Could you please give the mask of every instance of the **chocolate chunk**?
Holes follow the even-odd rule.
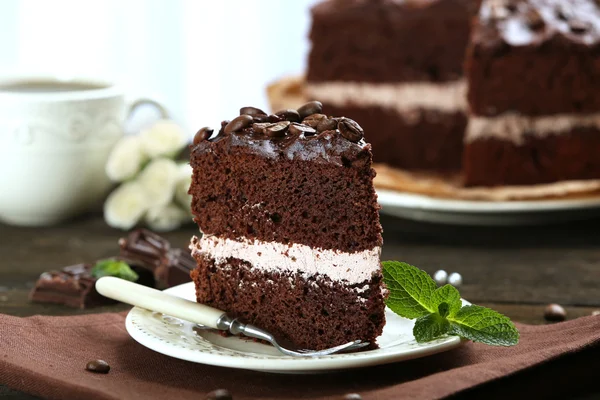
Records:
[[[364,132],[360,125],[351,119],[343,117],[339,119],[337,127],[343,137],[352,142],[358,142],[364,137]]]
[[[91,273],[93,266],[89,264],[76,264],[59,270],[51,271],[41,274],[29,296],[30,300],[34,302],[58,304],[80,309],[116,303],[115,301],[102,296],[96,291],[95,286],[96,279]]]
[[[581,34],[586,32],[589,28],[589,27],[586,23],[579,20],[573,20],[569,21],[569,27],[572,33]]]
[[[325,118],[321,120],[320,120],[316,128],[317,132],[321,133],[322,132],[329,130],[334,130],[336,129],[338,124],[338,120],[333,118]]]
[[[327,116],[323,114],[320,114],[316,113],[318,114],[313,114],[306,117],[302,122],[304,124],[310,126],[315,129],[316,129],[320,121],[327,118]]]
[[[209,139],[212,135],[214,131],[214,130],[208,127],[203,127],[196,133],[193,140],[193,144],[195,145],[201,142]]]
[[[303,119],[310,115],[314,114],[321,113],[323,106],[321,102],[317,101],[311,101],[301,106],[296,110],[299,114],[301,119]]]
[[[309,126],[301,124],[295,123],[291,123],[289,127],[289,131],[290,133],[299,135],[304,134],[304,136],[308,137],[310,136],[314,136],[317,132],[315,129]]]
[[[287,132],[289,128],[290,122],[288,121],[282,121],[270,125],[265,128],[265,134],[270,137],[284,137]]]
[[[254,123],[252,126],[252,127],[255,132],[264,134],[267,126],[271,125],[271,123],[265,122],[263,123]]]
[[[285,110],[278,111],[276,114],[274,114],[285,120],[292,122],[300,122],[301,120],[300,114],[296,110],[290,109]]]
[[[240,109],[240,115],[249,115],[253,117],[262,116],[268,116],[268,114],[264,112],[264,111],[260,109],[255,107],[248,106]]]
[[[86,370],[91,372],[98,373],[107,374],[110,370],[110,366],[106,361],[98,359],[99,360],[94,360],[87,363],[86,368]]]
[[[240,115],[234,119],[225,126],[224,131],[227,134],[240,131],[249,126],[253,122],[253,118],[249,115]]]
[[[544,317],[547,321],[556,322],[564,321],[566,318],[566,311],[561,305],[557,304],[549,304],[544,311]]]
[[[213,391],[208,394],[206,399],[209,400],[232,400],[233,398],[231,394],[228,390],[222,389],[218,389],[214,391]]]
[[[526,21],[529,28],[535,31],[540,30],[545,26],[545,24],[544,20],[539,12],[534,9],[530,9],[527,13],[525,19],[526,17]]]
[[[162,264],[158,266],[154,272],[154,276],[157,283],[157,286],[166,288],[176,286],[191,281],[190,272],[197,267],[196,262],[188,249],[175,248],[168,251],[166,257],[166,261]]]
[[[343,399],[346,400],[362,400],[362,398],[359,394],[355,393],[349,393],[351,394],[346,394]]]

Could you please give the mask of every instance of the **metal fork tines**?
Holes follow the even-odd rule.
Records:
[[[353,341],[327,349],[319,350],[311,350],[307,349],[293,350],[283,347],[277,342],[273,335],[264,330],[252,325],[243,323],[237,319],[224,315],[217,323],[218,329],[226,330],[235,335],[243,334],[246,336],[267,341],[284,354],[292,356],[303,357],[316,357],[334,354],[343,351],[355,350],[366,346],[370,343],[359,340]]]

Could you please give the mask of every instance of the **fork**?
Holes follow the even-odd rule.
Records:
[[[174,317],[211,328],[221,330],[228,331],[234,335],[244,334],[245,336],[268,341],[283,354],[298,357],[317,357],[366,347],[370,343],[357,340],[322,350],[311,350],[307,349],[293,350],[281,346],[276,340],[272,334],[256,326],[244,323],[237,318],[233,318],[223,311],[212,307],[170,295],[158,290],[115,277],[101,277],[96,283],[96,290],[103,296],[125,303]]]

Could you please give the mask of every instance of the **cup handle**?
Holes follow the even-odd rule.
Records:
[[[153,100],[149,98],[139,98],[130,104],[127,111],[127,115],[126,120],[130,119],[135,110],[141,106],[148,105],[152,106],[159,111],[161,119],[169,119],[170,117],[169,113],[163,105],[157,101]]]

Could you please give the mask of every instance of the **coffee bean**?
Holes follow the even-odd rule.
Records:
[[[320,121],[327,118],[327,116],[323,114],[316,113],[308,116],[301,122],[305,125],[311,126],[312,128],[316,129]]]
[[[270,125],[265,128],[265,134],[270,137],[281,137],[285,136],[287,131],[288,131],[290,125],[290,121],[282,121]]]
[[[351,119],[343,117],[339,119],[337,127],[343,137],[350,141],[354,142],[358,142],[364,137],[364,132],[360,125]]]
[[[99,360],[94,360],[87,363],[86,367],[86,371],[87,370],[91,372],[107,374],[110,370],[110,366],[106,361],[98,359]]]
[[[545,26],[545,24],[544,20],[539,12],[534,9],[530,9],[528,13],[526,15],[526,21],[529,28],[535,31],[540,30]]]
[[[193,140],[193,144],[195,145],[201,142],[209,139],[212,135],[214,131],[214,130],[208,127],[203,127],[196,133]]]
[[[304,134],[305,137],[314,136],[317,132],[315,129],[309,126],[301,124],[295,123],[291,123],[289,127],[289,131],[290,133],[299,135]]]
[[[240,109],[240,115],[249,115],[253,117],[260,116],[267,116],[267,113],[260,109],[255,107],[247,106],[249,107],[244,107]]]
[[[346,394],[343,399],[346,400],[362,400],[362,396],[356,393],[349,393],[351,394]]]
[[[283,120],[284,119],[276,115],[275,115],[272,114],[268,116],[267,121],[271,123],[274,123],[279,122]]]
[[[569,27],[571,31],[571,32],[579,34],[585,33],[588,30],[589,26],[585,23],[581,21],[577,20],[571,20],[569,23]]]
[[[264,134],[265,132],[266,127],[267,127],[272,124],[265,122],[263,123],[254,123],[252,126],[252,127],[255,132]]]
[[[248,115],[240,115],[234,119],[225,126],[224,133],[228,134],[239,131],[249,126],[253,121],[252,117]]]
[[[261,123],[268,122],[269,118],[269,116],[265,114],[266,115],[257,115],[253,116],[253,121],[256,122]]]
[[[224,389],[218,389],[209,393],[208,394],[206,398],[208,400],[232,400],[233,398],[231,394],[228,390]]]
[[[285,110],[278,111],[276,114],[274,114],[285,120],[292,122],[300,122],[301,120],[300,114],[296,110],[290,109]]]
[[[302,120],[303,119],[312,114],[321,113],[323,106],[321,102],[317,101],[312,101],[300,106],[297,110]]]
[[[317,125],[316,130],[320,133],[327,130],[334,130],[337,128],[338,122],[336,119],[330,118],[325,118],[320,121]]]
[[[544,311],[544,318],[548,321],[557,322],[566,320],[566,312],[564,308],[558,304],[549,304]]]

